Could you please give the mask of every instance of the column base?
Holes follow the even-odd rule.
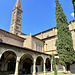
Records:
[[[36,75],[36,72],[33,72],[32,75]]]
[[[15,73],[14,75],[20,75],[16,73]]]
[[[44,74],[46,74],[46,71],[44,71]]]

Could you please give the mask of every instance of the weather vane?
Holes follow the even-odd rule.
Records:
[[[74,18],[75,16],[75,0],[72,0],[74,12]]]

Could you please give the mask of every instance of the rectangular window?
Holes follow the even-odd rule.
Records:
[[[42,45],[39,43],[37,43],[36,46],[36,50],[38,51],[42,51]]]
[[[19,12],[16,14],[19,16],[22,14]]]

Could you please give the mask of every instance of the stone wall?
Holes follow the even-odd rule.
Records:
[[[70,69],[71,73],[75,73],[75,64],[74,64],[70,66]]]
[[[28,35],[24,37],[27,39],[25,41],[24,39],[23,47],[29,48],[32,49],[32,37]]]
[[[35,35],[34,36],[40,39],[44,40],[47,45],[47,51],[52,50],[56,50],[55,44],[57,37],[57,29],[55,28],[50,29],[48,30]],[[74,49],[75,51],[75,21],[73,21],[69,23],[69,29],[71,30],[73,42]]]
[[[31,36],[32,35],[29,35],[25,36],[26,40],[24,40],[23,47],[29,48],[34,50],[37,51],[35,50],[42,52],[43,52],[43,50],[44,42],[36,38]],[[41,50],[37,50],[36,47],[38,43],[40,44],[41,48]]]
[[[0,40],[1,38],[3,42],[9,44],[22,47],[23,45],[24,39],[20,37],[10,33],[2,30],[0,30]]]
[[[44,46],[44,42],[33,37],[32,40],[32,49],[42,52],[43,52]],[[41,48],[41,50],[37,50],[37,48],[36,50],[37,44],[39,44]]]

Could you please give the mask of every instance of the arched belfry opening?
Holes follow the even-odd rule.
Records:
[[[14,74],[15,72],[16,59],[16,54],[14,52],[10,51],[7,51],[3,53],[1,59],[0,58],[0,63],[1,67],[0,65],[0,71],[6,74]]]
[[[51,66],[50,59],[48,57],[46,60],[46,65],[45,63],[46,67],[46,71],[51,71]]]
[[[26,54],[22,56],[20,60],[19,68],[20,74],[32,74],[33,70],[33,57],[31,55],[27,54]]]
[[[43,59],[40,55],[38,58],[37,56],[36,63],[36,72],[43,72]]]

